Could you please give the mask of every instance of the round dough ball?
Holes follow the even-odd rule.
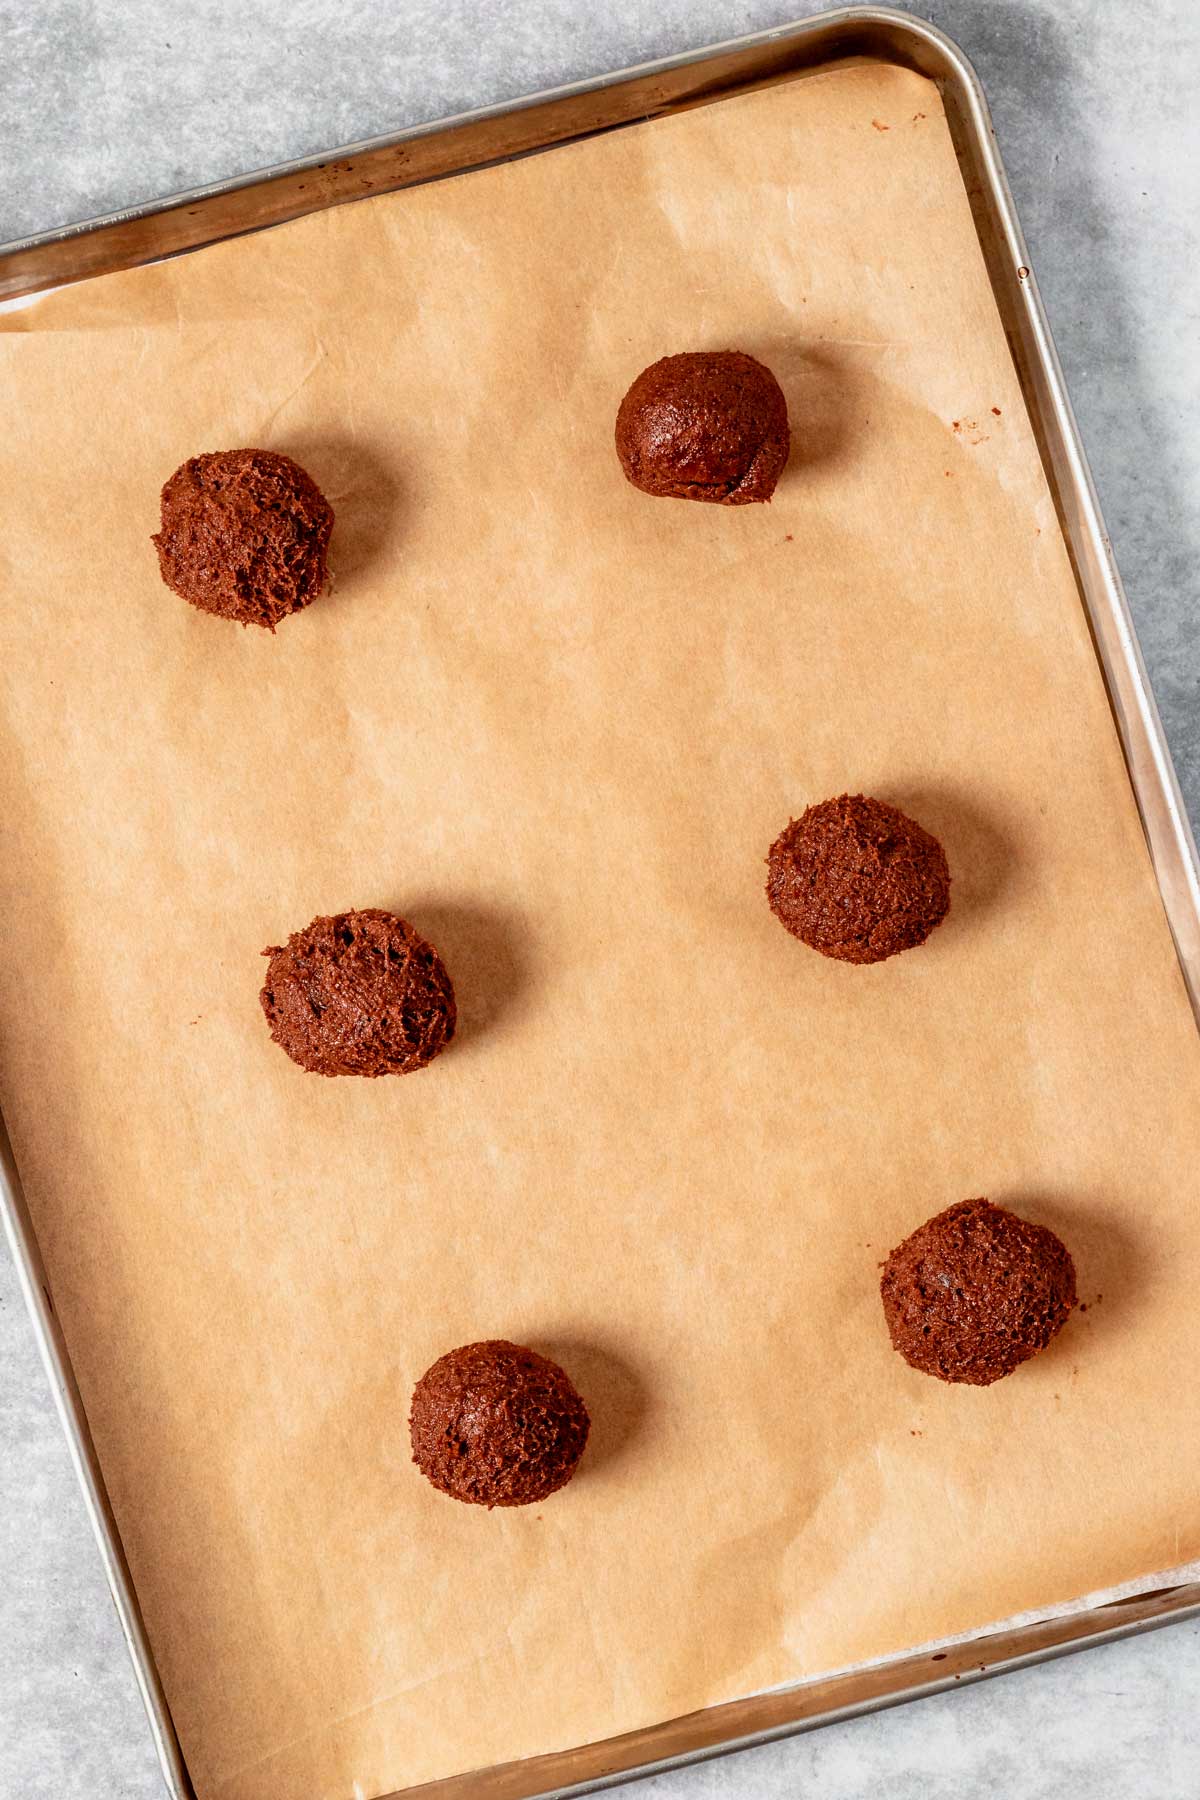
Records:
[[[259,998],[274,1040],[305,1070],[327,1076],[404,1074],[424,1067],[449,1043],[455,1030],[456,1008],[451,979],[437,951],[405,921],[384,910],[366,909],[315,919],[303,930],[292,934],[285,945],[266,949],[271,964]]]
[[[250,448],[197,456],[180,465],[161,490],[161,530],[154,538],[164,584],[199,609],[246,625],[257,624],[273,632],[280,620],[306,606],[320,594],[328,578],[326,554],[334,519],[332,508],[307,473],[286,455]]]
[[[1009,1374],[1052,1341],[1076,1303],[1075,1271],[1071,1255],[1055,1233],[980,1198],[957,1203],[931,1219],[890,1253],[881,1280],[881,1298],[892,1345],[913,1368],[948,1382],[987,1385]]]
[[[413,1394],[410,1423],[413,1460],[432,1485],[458,1501],[489,1507],[526,1505],[542,1501],[572,1478],[586,1444],[591,1422],[583,1400],[562,1368],[531,1350],[501,1339],[466,1344],[442,1356],[419,1380]]]
[[[786,400],[772,372],[750,355],[734,351],[683,353],[662,359],[640,373],[621,403],[616,420],[616,449],[628,481],[650,495],[737,505],[769,501],[788,459],[790,440]]]
[[[769,850],[767,892],[771,908],[788,931],[825,956],[850,963],[875,963],[923,942],[948,913],[950,878],[945,854],[938,840],[898,809],[870,797],[845,795],[811,806],[781,833]]]

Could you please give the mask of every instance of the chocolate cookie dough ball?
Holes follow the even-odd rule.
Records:
[[[590,1423],[585,1403],[562,1368],[531,1350],[501,1339],[465,1345],[442,1356],[420,1379],[413,1393],[410,1427],[414,1463],[434,1486],[459,1501],[486,1506],[518,1506],[542,1501],[572,1478],[586,1444]]]
[[[892,1345],[913,1368],[947,1381],[985,1386],[1007,1375],[1046,1346],[1063,1325],[1076,1302],[1075,1270],[1070,1253],[1053,1232],[980,1198],[957,1203],[931,1219],[890,1253],[881,1280],[881,1298]]]
[[[875,963],[923,942],[948,913],[950,878],[945,854],[938,840],[898,809],[863,795],[843,795],[808,808],[798,820],[792,821],[771,846],[768,858],[767,896],[772,910],[789,932],[827,957],[853,963]]]
[[[683,353],[661,359],[640,374],[620,404],[616,424],[616,451],[629,482],[650,495],[736,505],[769,501],[788,458],[790,441],[786,400],[772,372],[754,358],[738,351]]]
[[[384,910],[366,909],[316,919],[281,945],[262,952],[271,959],[260,1001],[274,1040],[305,1070],[324,1075],[378,1076],[411,1072],[427,1065],[452,1038],[457,1018],[451,979],[436,950],[405,921]]]
[[[304,608],[323,591],[327,578],[326,552],[334,520],[332,508],[307,473],[286,455],[252,448],[203,455],[189,459],[167,481],[161,495],[162,530],[154,537],[164,584],[199,609],[246,625],[255,624],[272,631],[283,618]]]

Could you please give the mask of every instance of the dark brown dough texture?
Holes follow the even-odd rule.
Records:
[[[196,456],[177,469],[161,491],[161,530],[154,538],[164,584],[196,607],[215,615],[273,630],[282,619],[306,606],[320,594],[327,581],[326,553],[334,521],[333,510],[307,472],[286,455],[250,448]]]
[[[529,1349],[504,1340],[487,1340],[460,1347],[442,1356],[419,1380],[413,1394],[410,1423],[413,1460],[432,1485],[459,1501],[488,1507],[525,1505],[542,1501],[571,1479],[585,1447],[591,1422],[584,1402],[562,1367]]]
[[[811,806],[782,832],[769,851],[767,893],[771,908],[790,933],[828,957],[857,964],[874,963],[922,943],[949,912],[950,877],[945,854],[938,840],[898,809],[870,797],[845,795]]]
[[[987,1385],[1007,1375],[1046,1346],[1063,1326],[1077,1299],[1073,1257],[1055,1233],[978,1197],[953,1205],[924,1224],[890,1253],[881,1280],[881,1298],[892,1345],[913,1368],[948,1382]]]
[[[274,1039],[301,1068],[326,1076],[405,1074],[427,1065],[452,1038],[457,1018],[452,981],[436,950],[404,920],[384,910],[367,909],[314,919],[304,930],[291,934],[286,944],[262,952],[272,960],[259,998]]]
[[[788,459],[790,439],[786,400],[772,372],[750,355],[735,351],[685,353],[663,358],[639,374],[621,403],[616,420],[616,449],[628,481],[647,494],[735,505],[769,501]]]

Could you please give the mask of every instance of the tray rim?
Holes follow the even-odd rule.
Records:
[[[242,227],[208,235],[197,225],[188,242],[169,242],[164,254],[180,254],[335,205],[487,166],[613,128],[708,103],[856,55],[859,36],[873,59],[918,68],[956,101],[960,164],[971,154],[1009,272],[1027,342],[1027,367],[1008,336],[1032,416],[1053,427],[1039,443],[1105,681],[1189,997],[1200,1021],[1200,861],[1000,154],[981,81],[957,42],[923,18],[888,6],[847,6],[622,70],[449,116],[194,188],[0,245],[0,305],[50,289],[161,259],[147,236],[132,253],[120,250],[120,232],[172,218],[204,218],[208,206],[334,170],[313,198]],[[1200,1583],[1193,1580],[982,1633],[943,1652],[928,1649],[713,1707],[612,1739],[390,1793],[379,1800],[566,1800],[961,1686],[1200,1615]],[[0,1217],[133,1667],[165,1783],[172,1800],[196,1800],[122,1547],[6,1130],[0,1117]],[[725,61],[777,50],[796,59],[708,91],[703,83],[624,118],[581,124],[487,156],[423,173],[403,173],[408,147],[442,143],[491,125],[506,126],[692,71],[699,79]],[[337,179],[353,177],[361,161],[395,154],[396,178],[348,190]],[[1152,782],[1162,813],[1149,820],[1139,780]],[[115,246],[107,264],[87,259],[108,238]],[[747,1727],[744,1714],[755,1705],[772,1720]],[[1171,904],[1191,911],[1184,937]],[[936,1675],[920,1672],[934,1656],[947,1666]],[[997,264],[989,258],[989,277],[999,303]],[[1141,775],[1130,751],[1136,735]],[[871,1688],[853,1696],[853,1682]]]

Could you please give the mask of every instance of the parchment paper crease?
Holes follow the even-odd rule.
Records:
[[[932,85],[904,71],[862,68],[803,81],[89,284],[12,315],[0,344],[4,733],[0,1093],[151,1636],[200,1800],[342,1800],[583,1741],[1075,1596],[1200,1555],[1200,1241],[1195,1222],[1200,1057],[1092,650]],[[910,1372],[888,1348],[876,1291],[878,1260],[931,1211],[981,1192],[1054,1225],[1075,1251],[1087,1306],[1042,1359],[989,1392],[944,1387]],[[301,1073],[270,1042],[258,1009],[262,949],[321,911],[390,905],[438,943],[459,988],[462,1041],[430,1069],[403,1081],[325,1081]],[[161,482],[188,454],[246,443],[297,455],[334,501],[336,592],[268,637],[198,615],[161,587],[151,543]],[[405,1419],[411,1382],[446,1347],[496,1333],[558,1355],[590,1401],[596,1432],[580,1479],[541,1509],[492,1515],[446,1502],[409,1466]],[[873,969],[832,965],[788,939],[765,907],[763,856],[790,813],[847,788],[898,802],[944,839],[955,879],[952,916],[924,949]],[[797,447],[774,504],[738,510],[650,501],[623,483],[610,442],[615,405],[634,374],[666,351],[744,347],[775,368],[789,398]]]

